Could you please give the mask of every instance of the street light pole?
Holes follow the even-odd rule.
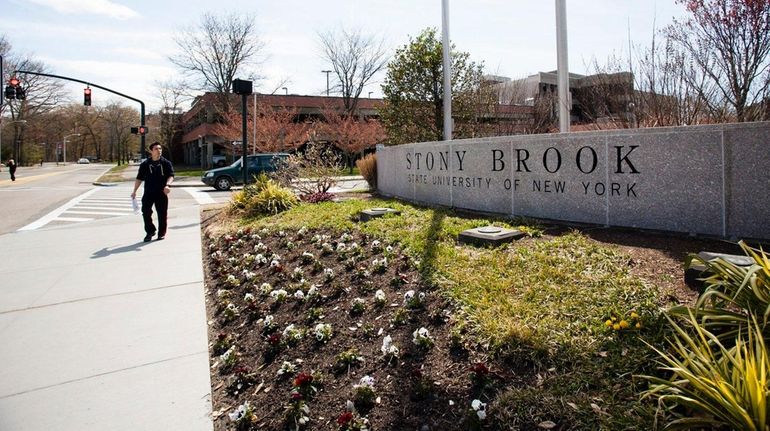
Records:
[[[331,70],[322,70],[321,72],[326,74],[326,95],[328,98],[329,94],[329,74],[333,71]]]
[[[283,87],[281,88],[285,91],[285,95],[288,95],[288,91],[287,87]]]
[[[66,165],[66,154],[67,142],[67,138],[73,136],[82,136],[78,133],[73,133],[75,134],[71,134],[64,136],[63,141],[63,165],[67,166]]]

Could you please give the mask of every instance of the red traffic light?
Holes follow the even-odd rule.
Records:
[[[20,83],[19,79],[15,77],[13,77],[8,80],[9,85],[10,85],[14,87],[18,86]]]
[[[140,126],[138,129],[138,134],[141,135],[145,135],[147,132],[147,127],[143,126]]]
[[[91,104],[91,89],[88,87],[84,89],[84,105],[86,106],[90,106]]]
[[[89,88],[85,88],[84,90],[84,94],[86,95],[90,95],[91,93],[91,89]]]

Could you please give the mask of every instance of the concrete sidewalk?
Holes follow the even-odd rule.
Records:
[[[173,207],[169,212],[169,231],[166,240],[143,243],[142,217],[131,215],[72,225],[8,234],[0,236],[0,374],[0,429],[17,431],[36,430],[211,430],[210,382],[200,242],[199,206]]]

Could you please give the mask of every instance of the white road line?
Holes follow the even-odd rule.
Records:
[[[60,207],[54,210],[37,220],[17,230],[19,231],[34,230],[44,226],[58,217],[63,213],[87,197],[96,192],[100,188],[94,188],[74,198]]]
[[[123,213],[114,212],[94,211],[85,211],[73,210],[69,210],[65,212],[67,213],[65,214],[82,214],[99,215],[120,216],[132,214],[132,211]]]
[[[95,220],[92,218],[87,218],[67,217],[58,217],[52,221],[80,222],[89,221]]]
[[[207,194],[199,190],[199,188],[193,187],[182,187],[185,191],[189,193],[196,201],[200,205],[217,203],[216,201]]]
[[[76,207],[77,209],[100,210],[111,210],[115,211],[120,210],[124,210],[130,212],[133,210],[129,207],[127,206],[103,206],[99,207],[83,205],[77,205]]]

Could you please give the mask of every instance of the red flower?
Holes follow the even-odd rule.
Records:
[[[481,377],[486,376],[489,372],[489,368],[488,370],[487,366],[480,362],[479,362],[470,367],[470,371],[471,371],[477,375],[477,377]]]
[[[294,391],[292,391],[290,396],[293,401],[299,401],[303,399],[303,395],[301,393]]]
[[[350,423],[353,419],[353,414],[350,412],[343,412],[337,419],[338,426],[339,425],[346,425]]]
[[[313,379],[312,375],[302,372],[294,379],[294,386],[300,387],[312,383]]]
[[[275,345],[279,344],[281,340],[281,333],[272,333],[267,339],[268,343]]]

